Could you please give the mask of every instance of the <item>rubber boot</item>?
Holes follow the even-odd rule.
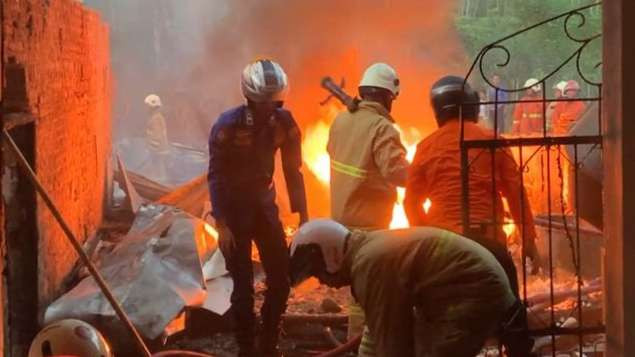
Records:
[[[532,357],[537,355],[531,353],[532,352],[534,341],[528,333],[528,327],[526,309],[524,305],[519,300],[510,311],[508,321],[503,328],[502,342],[506,349],[507,355],[509,357]]]
[[[261,312],[262,316],[262,323],[259,335],[258,348],[263,357],[277,357],[282,355],[278,348],[278,344],[281,332],[281,312],[285,309],[277,306],[276,305],[273,309],[270,304],[264,304]]]
[[[279,328],[272,330],[271,329],[263,330],[260,336],[258,346],[262,357],[282,357],[283,355],[279,349],[278,344],[280,332]]]
[[[251,309],[247,307],[243,307],[243,309],[236,309],[234,312],[236,320],[236,325],[235,334],[236,340],[239,350],[238,357],[252,357],[257,356],[256,351],[256,329],[255,331],[256,322],[255,315]]]
[[[256,356],[256,351],[255,336],[253,329],[251,331],[241,330],[236,332],[236,339],[238,346],[239,350],[238,357],[252,357]]]

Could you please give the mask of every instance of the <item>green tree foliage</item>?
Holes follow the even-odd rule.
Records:
[[[589,0],[460,0],[462,4],[456,18],[456,24],[466,50],[472,59],[476,58],[483,47],[520,30],[560,14],[596,2]],[[565,19],[564,17],[516,36],[501,43],[510,53],[509,63],[505,66],[498,66],[506,61],[505,51],[495,49],[489,52],[484,59],[484,73],[490,79],[494,72],[500,74],[508,88],[520,88],[527,78],[544,78],[575,53],[583,45],[568,38],[565,32]],[[602,24],[601,7],[597,6],[580,12],[585,15],[586,22],[582,26],[582,17],[574,16],[569,19],[567,27],[575,38],[587,38],[601,32]],[[581,70],[591,81],[600,81],[601,71],[596,65],[601,61],[601,40],[597,39],[589,44],[583,52],[580,61]],[[575,79],[583,83],[576,69],[576,57],[571,62],[548,79],[546,85],[550,86],[561,80]],[[481,81],[478,70],[470,78],[477,83]],[[591,86],[585,85],[587,91],[591,91]]]

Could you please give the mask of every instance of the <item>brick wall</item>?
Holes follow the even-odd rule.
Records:
[[[110,120],[111,86],[108,29],[95,12],[86,9],[76,0],[1,0],[3,4],[4,62],[12,57],[25,68],[29,109],[37,119],[35,136],[36,170],[43,184],[76,234],[83,239],[94,233],[102,219],[106,164],[111,148]],[[58,225],[42,201],[38,197],[37,222],[40,237],[38,262],[39,278],[38,282],[40,311],[60,294],[60,284],[69,273],[77,258]]]

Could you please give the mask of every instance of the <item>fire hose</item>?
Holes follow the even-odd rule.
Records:
[[[79,241],[75,236],[40,181],[21,151],[5,127],[2,133],[4,139],[8,142],[8,146],[16,157],[19,165],[23,170],[27,177],[41,197],[59,224],[74,249],[94,279],[115,312],[137,344],[139,349],[143,356],[147,357],[151,357],[150,351],[139,333],[115,298],[107,284],[97,269],[83,249]]]

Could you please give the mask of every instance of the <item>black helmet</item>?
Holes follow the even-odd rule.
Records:
[[[474,90],[465,82],[463,78],[456,76],[445,76],[439,80],[432,86],[430,94],[431,103],[435,112],[436,119],[439,126],[443,125],[448,119],[458,118],[461,113],[464,120],[474,121],[478,120],[479,108],[478,104],[465,104],[470,103],[479,103],[479,94]],[[459,110],[462,104],[462,111]]]

